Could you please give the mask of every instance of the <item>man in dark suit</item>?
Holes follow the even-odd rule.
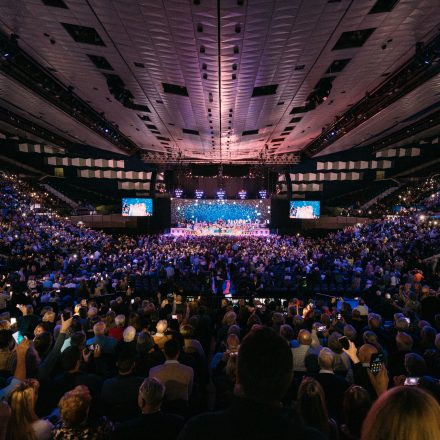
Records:
[[[128,354],[120,355],[117,361],[118,375],[104,381],[101,393],[101,398],[105,411],[106,415],[114,421],[120,421],[127,420],[139,413],[137,399],[139,388],[142,383],[143,379],[133,374],[134,364],[134,358]]]
[[[261,440],[282,440],[290,438],[297,440],[321,440],[327,437],[317,431],[304,427],[299,419],[292,419],[286,416],[282,407],[281,400],[285,394],[292,379],[293,369],[293,358],[289,346],[284,339],[269,328],[261,328],[249,332],[243,340],[240,346],[237,363],[237,381],[239,385],[238,396],[229,409],[220,412],[201,414],[188,421],[180,435],[178,440],[242,440],[246,439]]]
[[[326,399],[327,407],[330,416],[338,420],[340,416],[340,412],[342,407],[343,396],[349,385],[347,381],[342,377],[334,374],[334,369],[335,357],[332,351],[328,348],[323,348],[320,352],[318,359],[320,370],[316,378],[316,379],[321,385],[324,391]]]
[[[139,389],[138,400],[138,404],[143,414],[138,417],[117,425],[113,434],[112,440],[123,439],[139,439],[148,437],[151,440],[175,440],[183,426],[184,422],[184,418],[177,415],[164,413],[161,410],[161,406],[165,393],[165,386],[155,378],[146,378],[143,382]]]

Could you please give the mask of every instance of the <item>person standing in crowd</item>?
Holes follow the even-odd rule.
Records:
[[[144,380],[139,388],[137,400],[142,414],[139,417],[133,418],[117,425],[111,440],[135,439],[142,438],[148,431],[148,438],[151,440],[175,440],[180,432],[184,424],[184,418],[178,415],[163,413],[161,409],[165,394],[165,386],[158,380],[154,378],[148,378]]]

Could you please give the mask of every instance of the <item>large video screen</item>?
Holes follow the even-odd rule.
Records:
[[[140,216],[138,217],[153,216],[153,202],[151,198],[122,198],[122,216]]]
[[[315,219],[320,217],[320,201],[290,201],[290,213],[289,217],[297,219]]]
[[[172,224],[194,222],[205,222],[214,223],[220,220],[227,222],[230,221],[239,221],[263,224],[268,224],[270,221],[270,200],[265,199],[261,200],[206,200],[180,199],[176,198],[171,200],[171,220]]]

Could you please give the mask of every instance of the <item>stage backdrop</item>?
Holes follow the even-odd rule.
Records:
[[[211,200],[177,199],[171,199],[171,223],[174,224],[196,221],[201,222],[215,222],[218,220],[240,220],[268,224],[270,221],[270,210],[271,212],[270,200],[265,199],[261,200]]]

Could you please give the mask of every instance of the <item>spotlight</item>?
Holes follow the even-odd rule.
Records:
[[[203,197],[204,193],[204,191],[202,190],[197,189],[195,192],[195,198],[197,199],[201,199]]]
[[[175,197],[177,198],[181,198],[183,194],[183,190],[181,188],[177,188],[175,191]]]
[[[260,189],[259,194],[260,199],[266,199],[267,197],[267,191],[265,190],[261,190]]]
[[[219,200],[223,200],[225,198],[225,194],[226,194],[224,190],[223,189],[219,189],[217,192],[217,197]]]

